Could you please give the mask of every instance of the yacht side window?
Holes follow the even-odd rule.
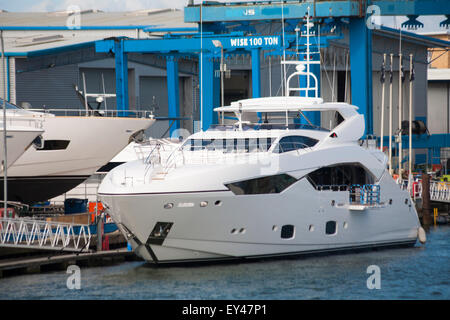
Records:
[[[287,174],[280,174],[278,175],[269,176],[246,180],[225,184],[225,186],[229,189],[236,195],[263,194],[280,193],[293,184],[297,181],[297,179]]]
[[[36,150],[40,151],[57,150],[66,150],[70,142],[69,140],[44,140],[44,144],[42,148]]]
[[[322,190],[345,191],[352,185],[357,185],[372,184],[376,181],[372,174],[361,165],[357,163],[351,164],[342,164],[329,166],[320,168],[308,174],[307,177],[308,181],[313,185],[315,189]]]
[[[318,140],[309,137],[303,136],[288,136],[281,138],[277,145],[274,149],[273,153],[282,153],[300,149],[312,147],[318,143]]]
[[[236,152],[240,153],[257,152],[265,152],[269,150],[275,138],[235,138],[233,139],[189,139],[184,143],[183,148],[184,150],[191,151],[207,150],[212,151],[221,151],[224,153],[229,153]]]

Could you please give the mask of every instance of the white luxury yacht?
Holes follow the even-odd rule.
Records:
[[[29,114],[29,116],[15,117],[8,116],[9,112],[7,110],[6,125],[7,157],[6,162],[8,168],[33,144],[33,143],[44,131],[42,128],[42,121],[39,116],[34,116],[33,114]],[[4,167],[4,133],[3,112],[0,111],[0,160],[3,162],[0,168],[0,172],[3,173]],[[0,109],[3,107],[3,100],[0,98]],[[7,108],[9,108],[9,104],[6,104]]]
[[[43,140],[40,148],[28,148],[8,170],[8,200],[21,202],[28,204],[52,198],[71,189],[85,180],[99,168],[110,160],[128,144],[140,133],[152,125],[155,120],[153,116],[143,115],[133,117],[102,114],[98,112],[93,112],[74,110],[65,110],[65,115],[55,115],[59,110],[46,110],[41,113],[20,108],[12,104],[8,103],[7,113],[10,118],[28,117],[32,115],[38,116],[43,120],[42,127],[45,132],[42,134]],[[0,183],[0,192],[3,199],[3,183]],[[133,111],[127,111],[130,115]]]
[[[285,62],[296,64],[296,72],[289,77],[286,97],[272,97],[241,100],[215,109],[222,123],[205,131],[193,134],[167,158],[161,159],[156,147],[144,162],[139,160],[122,164],[109,172],[100,185],[99,195],[108,212],[131,244],[136,254],[150,262],[159,263],[173,263],[284,256],[381,247],[414,246],[421,227],[414,204],[408,192],[399,187],[386,169],[386,157],[381,151],[362,147],[359,140],[364,134],[365,122],[357,107],[346,103],[325,103],[317,95],[317,86],[300,90],[315,91],[315,98],[291,96],[289,82],[294,76],[304,75],[315,79],[305,62]],[[335,113],[335,125],[327,129],[313,126],[307,116],[309,112]],[[236,123],[224,124],[224,113],[235,115]]]

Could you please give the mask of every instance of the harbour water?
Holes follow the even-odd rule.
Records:
[[[69,290],[67,286],[67,280],[70,275],[63,271],[17,276],[0,279],[0,299],[133,299],[263,299],[284,300],[301,299],[450,299],[450,226],[430,227],[427,233],[428,242],[422,247],[418,242],[414,248],[381,250],[369,252],[304,258],[203,266],[154,268],[142,262],[128,262],[106,267],[81,268],[81,288]],[[367,268],[373,264],[380,268],[381,289],[368,289],[367,280],[373,273],[367,273]]]

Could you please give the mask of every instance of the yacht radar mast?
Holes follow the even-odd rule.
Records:
[[[286,84],[286,91],[285,95],[290,96],[291,91],[305,92],[305,97],[309,97],[309,92],[313,90],[314,94],[313,97],[318,98],[318,80],[316,76],[311,72],[310,67],[311,64],[319,64],[320,66],[320,61],[315,61],[311,60],[310,40],[311,28],[314,27],[314,23],[310,21],[309,8],[308,6],[308,13],[306,16],[306,60],[302,61],[289,61],[285,60],[281,61],[282,64],[287,65],[295,65],[296,72],[292,73],[287,79]],[[289,84],[291,79],[296,76],[302,76],[300,75],[306,76],[306,87],[302,89],[299,82],[299,88],[291,88]],[[315,86],[311,87],[311,77],[314,81],[314,85]]]

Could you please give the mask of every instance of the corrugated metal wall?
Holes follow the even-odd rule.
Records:
[[[13,103],[17,102],[16,101],[15,88],[15,60],[14,58],[6,57],[5,60],[6,70],[8,67],[8,58],[9,60],[9,86],[10,84],[9,91],[9,101]],[[5,78],[3,70],[3,65],[0,61],[0,96],[2,99],[4,95],[8,98],[8,93],[4,94],[4,90],[8,90],[7,86],[4,87],[4,80]],[[6,83],[8,82],[6,78]]]
[[[450,103],[450,86],[448,81],[437,81],[433,82],[428,82],[428,121],[427,125],[431,134],[436,134],[449,133],[450,130],[449,125],[450,117],[449,113]]]
[[[17,97],[16,101],[19,106],[24,102],[30,103],[33,108],[40,108],[44,106],[51,108],[82,108],[81,102],[76,95],[73,86],[79,82],[79,70],[76,64],[54,67],[49,64],[49,68],[36,71],[20,72],[16,73],[16,91]]]

